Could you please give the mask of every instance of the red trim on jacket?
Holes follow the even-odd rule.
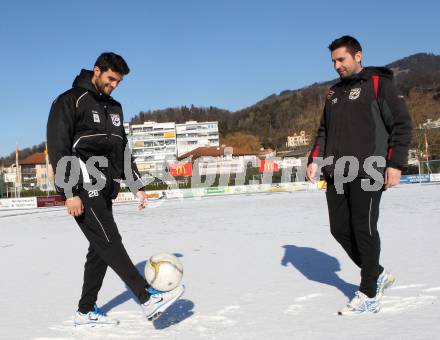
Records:
[[[312,154],[312,159],[316,158],[318,156],[319,150],[319,145],[316,145],[316,146],[313,151]]]
[[[374,89],[375,97],[377,100],[378,96],[379,82],[379,75],[375,74],[374,76],[373,74],[373,79]]]
[[[390,161],[391,159],[393,149],[391,146],[388,151],[388,153],[387,160]]]

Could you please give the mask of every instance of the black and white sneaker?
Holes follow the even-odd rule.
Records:
[[[94,304],[93,310],[85,314],[78,311],[76,312],[74,320],[74,326],[86,326],[90,327],[101,326],[115,326],[119,324],[119,321],[114,319],[110,318],[106,315]]]
[[[377,283],[377,295],[381,300],[383,296],[385,289],[389,288],[392,284],[393,285],[396,279],[394,275],[384,269],[383,271],[378,278]]]
[[[146,317],[149,321],[152,321],[159,317],[162,313],[176,301],[181,297],[184,292],[184,287],[185,286],[181,285],[170,291],[165,292],[156,290],[150,286],[147,290],[150,294],[150,299],[141,305],[141,306]]]
[[[365,314],[370,313],[374,314],[379,312],[381,307],[380,302],[377,296],[370,298],[362,292],[358,291],[355,294],[355,296],[345,307],[338,311],[338,315],[350,315]]]

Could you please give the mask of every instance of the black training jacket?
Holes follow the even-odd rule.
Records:
[[[121,105],[111,97],[98,93],[91,81],[93,71],[81,70],[80,74],[74,80],[73,87],[56,98],[51,107],[47,125],[47,140],[49,159],[55,173],[59,159],[65,156],[77,156],[82,163],[80,179],[73,189],[73,194],[77,195],[83,186],[84,182],[96,183],[96,179],[94,179],[84,166],[88,159],[92,156],[105,156],[108,160],[108,167],[99,167],[96,163],[95,167],[104,174],[106,183],[104,192],[107,196],[112,198],[116,197],[119,190],[119,183],[113,179],[125,179],[124,168],[124,151],[127,144],[127,139],[123,125],[123,114]],[[130,156],[132,175],[135,181],[140,178],[136,165]],[[66,198],[63,188],[56,186],[57,192]],[[64,175],[66,182],[70,174],[70,167],[68,167]]]
[[[327,95],[323,114],[314,145],[308,160],[309,165],[317,157],[325,157],[334,156],[333,164],[323,168],[324,175],[331,178],[334,174],[334,165],[339,158],[345,156],[355,156],[359,161],[359,177],[370,177],[363,171],[363,165],[366,158],[370,156],[382,156],[386,158],[386,166],[401,169],[407,163],[408,151],[412,134],[412,122],[404,102],[403,97],[398,95],[397,90],[393,82],[393,72],[385,67],[366,67],[357,74],[347,79],[341,79],[338,83],[331,87]],[[376,86],[374,85],[376,77]]]

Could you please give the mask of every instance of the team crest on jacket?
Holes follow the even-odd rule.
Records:
[[[121,125],[120,118],[119,114],[110,114],[110,115],[113,125],[117,127]]]
[[[350,90],[349,98],[350,100],[354,100],[358,98],[359,98],[361,92],[361,88],[354,88]]]
[[[93,121],[96,123],[100,123],[100,118],[98,114],[97,113],[93,113]]]

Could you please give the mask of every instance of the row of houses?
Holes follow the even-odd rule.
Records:
[[[301,141],[301,147],[295,152],[286,153],[281,155],[285,159],[283,163],[263,162],[267,158],[276,157],[275,151],[263,149],[257,152],[242,149],[237,146],[228,146],[220,145],[218,126],[218,122],[201,122],[191,121],[181,124],[176,124],[172,122],[161,123],[148,121],[142,124],[131,125],[125,122],[124,126],[135,161],[142,176],[151,175],[161,179],[166,171],[174,177],[181,178],[191,176],[193,172],[193,166],[196,162],[198,175],[207,175],[228,173],[241,174],[250,166],[259,168],[261,172],[277,170],[281,167],[294,164],[298,165],[297,158],[305,155],[307,152],[305,142]],[[54,190],[54,175],[52,167],[49,163],[45,152],[40,152],[18,161],[19,169],[17,171],[15,164],[4,170],[4,179],[8,192],[13,191],[17,182],[23,190],[38,189],[44,191]]]
[[[21,190],[34,190],[49,191],[54,190],[54,173],[52,167],[49,163],[45,152],[39,152],[30,155],[27,157],[18,161],[18,170],[15,163],[9,167],[3,169],[3,180],[5,184],[6,195],[9,196],[9,193],[14,191],[19,184]]]

